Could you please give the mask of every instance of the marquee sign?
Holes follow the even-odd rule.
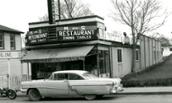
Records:
[[[26,44],[30,45],[35,44],[45,43],[52,42],[62,42],[71,41],[88,40],[92,40],[97,38],[97,31],[98,31],[96,26],[79,26],[71,27],[67,26],[65,27],[53,27],[45,28],[30,30],[27,35],[26,38]]]

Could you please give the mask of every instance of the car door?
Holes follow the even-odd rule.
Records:
[[[80,90],[80,84],[81,86],[83,82],[85,82],[84,78],[77,74],[73,73],[68,73],[68,77],[69,89],[69,95],[75,96],[76,95],[81,95],[78,91],[79,88]]]
[[[107,86],[104,84],[107,84],[103,82],[99,80],[99,81],[95,79],[92,79],[88,80],[90,79],[85,79],[81,76],[77,74],[68,74],[69,86],[71,89],[69,93],[69,95],[83,95],[98,94],[108,94]]]
[[[64,96],[68,95],[69,91],[67,79],[67,74],[63,73],[56,73],[58,74],[54,74],[53,78],[45,81],[44,84],[45,87],[46,85],[47,91],[46,96],[49,97],[55,97]]]

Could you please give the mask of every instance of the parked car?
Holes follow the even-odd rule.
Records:
[[[39,100],[42,98],[47,97],[51,97],[55,98],[60,97],[64,97],[71,96],[71,97],[75,96],[79,96],[83,97],[88,100],[91,100],[96,98],[97,97],[102,97],[105,95],[114,94],[119,92],[123,90],[121,83],[120,84],[121,80],[120,78],[100,78],[86,71],[78,70],[70,70],[66,71],[61,71],[53,72],[49,79],[39,80],[28,81],[22,82],[22,87],[21,91],[26,93],[31,101]]]

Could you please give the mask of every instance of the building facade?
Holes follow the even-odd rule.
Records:
[[[140,44],[140,59],[141,57],[140,69],[135,71],[141,71],[154,65],[158,64],[158,63],[162,62],[162,56],[163,58],[162,54],[163,56],[162,51],[161,42],[159,40],[143,35],[141,35],[139,40]]]
[[[49,24],[47,20],[47,22],[39,22],[29,23],[29,31],[26,36],[26,55],[22,58],[22,62],[27,63],[29,68],[30,74],[29,74],[31,79],[38,79],[47,78],[53,71],[64,70],[86,70],[95,74],[101,77],[122,77],[127,74],[131,73],[132,67],[131,69],[132,59],[132,45],[128,43],[125,43],[113,40],[114,36],[110,37],[106,32],[106,28],[104,24],[104,19],[98,16],[89,16],[87,17],[83,17],[71,19],[62,20],[58,21],[54,24]],[[142,59],[143,55],[153,55],[149,52],[143,53],[142,49],[147,48],[151,48],[145,43],[148,41],[143,41],[144,43],[140,42],[140,45],[137,45],[136,56],[135,60],[136,68],[133,72],[138,72],[155,63],[152,59],[152,64],[147,65],[143,67],[144,62],[146,58]],[[153,45],[155,41],[151,41],[152,45]],[[145,38],[147,37],[142,37]],[[144,50],[145,51],[148,49]]]
[[[23,57],[22,61],[30,65],[31,77],[33,79],[38,79],[48,77],[51,72],[59,70],[86,70],[95,74],[101,77],[121,77],[131,72],[131,62],[132,58],[131,53],[131,45],[106,39],[106,28],[102,18],[98,16],[90,16],[84,17],[79,18],[56,21],[56,24],[48,24],[48,22],[37,22],[29,24],[29,31],[26,37],[26,46],[27,52],[25,56]],[[135,63],[139,66],[138,62]]]
[[[22,77],[22,73],[21,54],[21,43],[22,45],[21,37],[21,33],[24,33],[22,32],[17,30],[1,25],[0,26],[0,87],[4,88],[19,89],[20,83]]]

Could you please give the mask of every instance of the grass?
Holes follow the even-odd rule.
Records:
[[[146,70],[139,73],[130,74],[126,76],[123,78],[122,78],[124,86],[128,87],[135,86],[133,87],[138,86],[167,86],[172,85],[172,55],[170,56],[163,62],[159,64],[153,66],[147,69]]]

